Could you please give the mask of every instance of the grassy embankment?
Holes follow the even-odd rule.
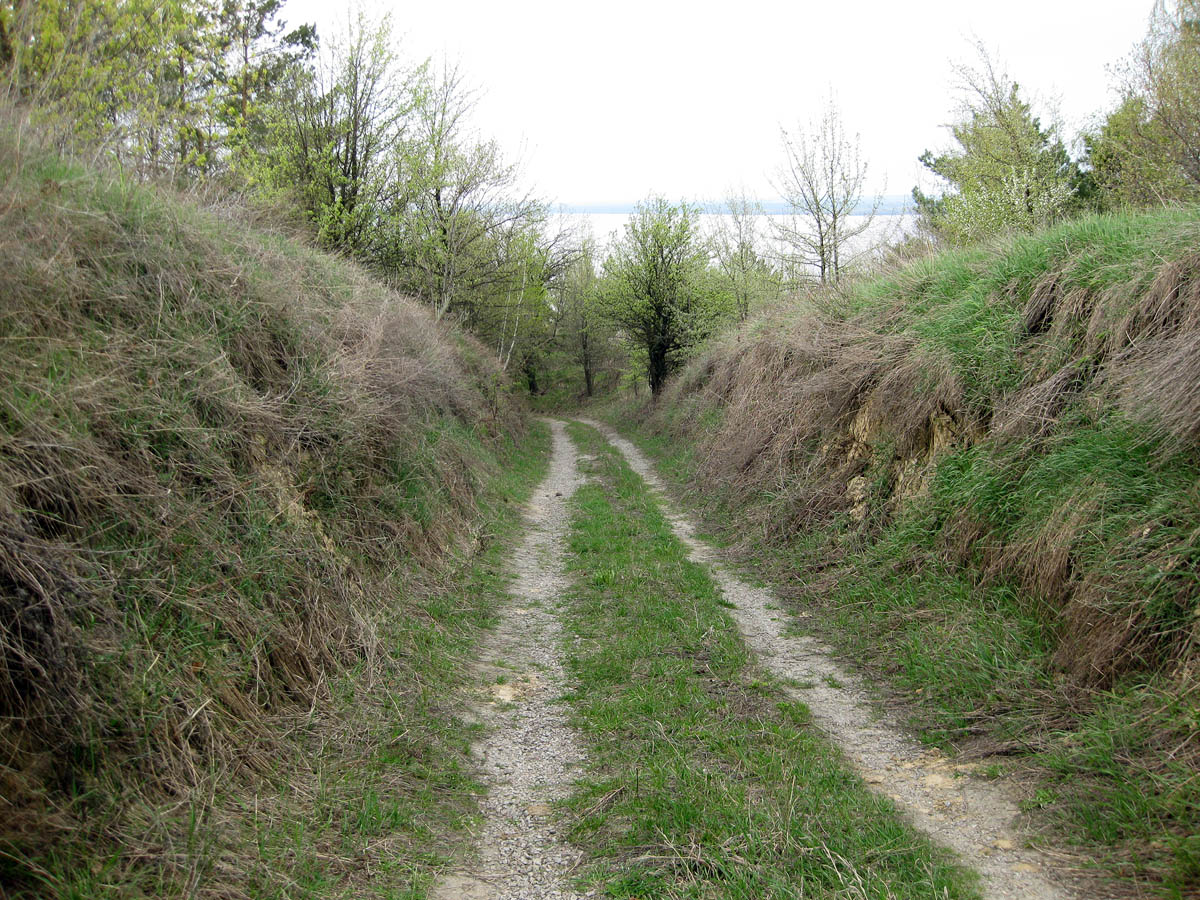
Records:
[[[549,437],[541,427],[531,431],[486,354],[349,265],[306,248],[235,208],[204,209],[162,191],[83,171],[6,139],[0,150],[0,653],[0,895],[49,897],[195,897],[418,896],[474,805],[467,727],[454,716],[452,693],[466,657],[504,588],[500,565],[522,500],[544,468]]]
[[[572,438],[596,460],[585,464],[597,477],[576,492],[567,565],[575,580],[567,596],[567,666],[578,687],[571,698],[577,723],[589,744],[590,777],[570,801],[577,818],[573,835],[598,858],[592,876],[611,896],[741,898],[870,896],[907,897],[974,897],[969,880],[900,820],[890,802],[869,791],[824,737],[807,725],[810,716],[803,704],[789,700],[772,679],[753,665],[716,585],[701,566],[691,562],[643,482],[593,428],[571,425]]]
[[[927,739],[981,756],[1014,758],[1007,769],[1031,778],[1027,805],[1109,871],[1165,897],[1200,890],[1200,280],[1200,214],[1190,209],[1084,220],[991,247],[939,255],[883,277],[801,299],[764,315],[693,361],[655,406],[614,411],[618,424],[633,427],[718,531],[748,559],[764,564],[795,607],[820,608],[830,639],[887,678],[909,705]]]

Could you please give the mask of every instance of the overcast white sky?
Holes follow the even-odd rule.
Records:
[[[482,88],[475,117],[479,128],[521,159],[527,180],[548,201],[567,204],[638,201],[653,191],[674,200],[714,201],[736,184],[765,199],[774,199],[768,178],[780,160],[779,127],[814,118],[832,87],[848,130],[859,134],[873,189],[905,195],[919,179],[918,154],[948,144],[945,129],[954,105],[952,62],[974,60],[973,41],[981,39],[1028,96],[1057,102],[1068,125],[1077,126],[1114,101],[1108,67],[1121,59],[1144,34],[1153,0],[791,0],[676,1],[634,0],[576,3],[565,0],[430,0],[405,3],[375,0],[367,10],[391,10],[402,53],[415,61],[431,56],[459,62],[469,82]],[[291,0],[284,9],[290,24],[313,20],[326,35],[346,22],[345,4],[318,0]]]

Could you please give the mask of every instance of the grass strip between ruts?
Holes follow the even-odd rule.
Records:
[[[585,877],[616,897],[975,897],[972,877],[902,821],[890,801],[869,791],[824,736],[809,724],[809,712],[756,667],[724,607],[722,595],[703,567],[690,561],[646,486],[594,429],[572,423],[570,434],[586,455],[584,468],[593,478],[575,493],[567,565],[573,580],[564,617],[568,632],[567,667],[575,685],[569,699],[589,749],[589,773],[569,802],[575,817],[573,837],[596,861]]]

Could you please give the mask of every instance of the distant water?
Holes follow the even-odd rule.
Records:
[[[555,218],[558,230],[563,231],[568,230],[579,235],[590,233],[600,245],[602,255],[611,242],[622,234],[632,215],[628,212],[559,213]],[[855,240],[854,248],[895,241],[915,229],[915,217],[909,214],[897,215],[878,215],[865,233]],[[758,221],[758,231],[764,246],[777,250],[778,243],[770,224],[772,220],[779,221],[774,215],[762,215]],[[716,214],[703,214],[698,217],[702,233],[711,237],[728,216]],[[860,221],[865,217],[851,216],[851,221]]]

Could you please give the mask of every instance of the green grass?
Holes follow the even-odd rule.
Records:
[[[520,532],[522,504],[545,475],[549,459],[550,431],[536,422],[524,440],[505,445],[484,493],[480,512],[484,530],[483,549],[469,552],[445,570],[441,587],[421,599],[422,616],[398,617],[386,639],[406,681],[376,688],[380,694],[393,696],[354,739],[349,755],[315,731],[302,751],[321,759],[315,802],[302,801],[303,816],[285,804],[275,816],[259,819],[256,838],[262,863],[249,892],[255,898],[315,898],[371,896],[418,899],[424,897],[436,871],[447,864],[477,813],[477,801],[483,792],[468,752],[478,728],[462,719],[457,694],[463,680],[463,660],[470,657],[484,629],[494,626],[498,605],[506,598],[509,581],[507,563]],[[342,693],[347,703],[355,702],[356,690],[349,682]]]
[[[575,722],[588,740],[590,774],[569,803],[576,817],[572,835],[597,861],[586,878],[613,897],[715,897],[974,896],[971,879],[900,821],[890,802],[868,791],[822,735],[809,725],[809,711],[756,669],[705,568],[692,563],[645,486],[593,429],[575,424],[570,433],[583,450],[598,457],[590,466],[596,478],[576,492],[567,566],[575,581],[568,597],[568,669],[577,685],[571,696]]]
[[[5,813],[0,816],[0,892],[12,897],[259,896],[408,896],[420,891],[475,807],[469,738],[453,699],[463,666],[504,589],[502,567],[521,502],[545,469],[549,435],[541,426],[530,431],[500,372],[479,348],[350,264],[258,227],[256,215],[227,208],[214,212],[162,189],[71,167],[0,136],[0,250],[8,263],[0,269],[0,740]]]
[[[986,509],[1014,533],[1037,526],[1038,504],[1065,490],[1072,467],[1110,464],[1124,470],[1120,495],[1127,505],[1117,506],[1086,533],[1094,554],[1112,553],[1119,564],[1127,552],[1131,521],[1155,520],[1154,511],[1195,487],[1184,474],[1175,486],[1154,470],[1151,447],[1143,444],[1101,454],[1099,460],[1078,457],[1079,447],[1098,438],[1090,432],[1074,432],[1062,446],[1066,461],[1038,460],[1032,473],[1014,482],[1014,470],[975,450],[945,459],[928,499],[867,540],[845,522],[792,537],[785,545],[755,545],[741,562],[769,578],[778,592],[811,615],[796,621],[803,632],[815,631],[886,684],[902,700],[912,726],[923,740],[952,752],[961,747],[994,748],[1011,761],[1005,768],[1033,785],[1026,809],[1045,830],[1074,845],[1102,870],[1168,899],[1189,896],[1200,879],[1200,855],[1195,834],[1200,818],[1200,780],[1189,758],[1172,759],[1200,733],[1200,713],[1194,693],[1181,695],[1169,677],[1136,672],[1082,703],[1054,660],[1057,635],[1046,623],[1051,610],[1008,581],[981,582],[970,566],[948,564],[939,558],[939,525],[950,513],[995,499]],[[717,492],[698,498],[694,491],[696,446],[642,426],[610,409],[606,414],[669,474],[681,497],[730,543],[744,537],[741,508]],[[1140,600],[1166,587],[1152,566],[1128,598]],[[1127,437],[1119,429],[1102,437],[1106,449]],[[984,491],[977,482],[984,479],[1009,479]],[[836,581],[819,580],[835,559]],[[1153,536],[1169,546],[1170,530]],[[1178,578],[1195,569],[1170,568]],[[814,594],[803,585],[810,578],[818,587]]]
[[[1177,350],[1196,342],[1198,208],[1185,208],[1086,218],[982,247],[945,253],[783,308],[698,357],[653,407],[617,403],[599,412],[634,436],[715,533],[743,554],[743,562],[767,574],[788,604],[807,613],[797,626],[819,633],[892,689],[923,739],[949,749],[1002,753],[1030,791],[1035,823],[1138,892],[1172,898],[1200,891],[1200,778],[1200,695],[1196,688],[1196,625],[1200,604],[1200,468],[1194,410],[1198,373]],[[924,470],[936,425],[949,422],[951,435],[932,469]],[[849,482],[866,486],[865,516],[850,507]],[[833,344],[821,351],[810,329]]]
[[[1056,289],[1065,296],[1077,291],[1091,299],[1065,336],[1071,343],[1084,344],[1092,304],[1103,305],[1107,322],[1114,325],[1150,287],[1155,275],[1154,263],[1182,256],[1194,248],[1200,227],[1195,208],[1179,208],[1144,214],[1114,214],[1066,222],[1046,231],[1014,237],[995,247],[948,251],[910,265],[894,275],[855,283],[837,299],[834,309],[840,318],[865,317],[873,323],[886,323],[879,330],[909,333],[933,352],[945,352],[962,378],[970,402],[985,404],[1021,385],[1029,361],[1018,358],[1029,351],[1029,342],[1019,325],[1022,309],[1040,280],[1053,273]],[[1067,362],[1074,347],[1058,342],[1037,348],[1047,362]],[[883,313],[899,301],[903,304],[903,314],[890,318]]]

